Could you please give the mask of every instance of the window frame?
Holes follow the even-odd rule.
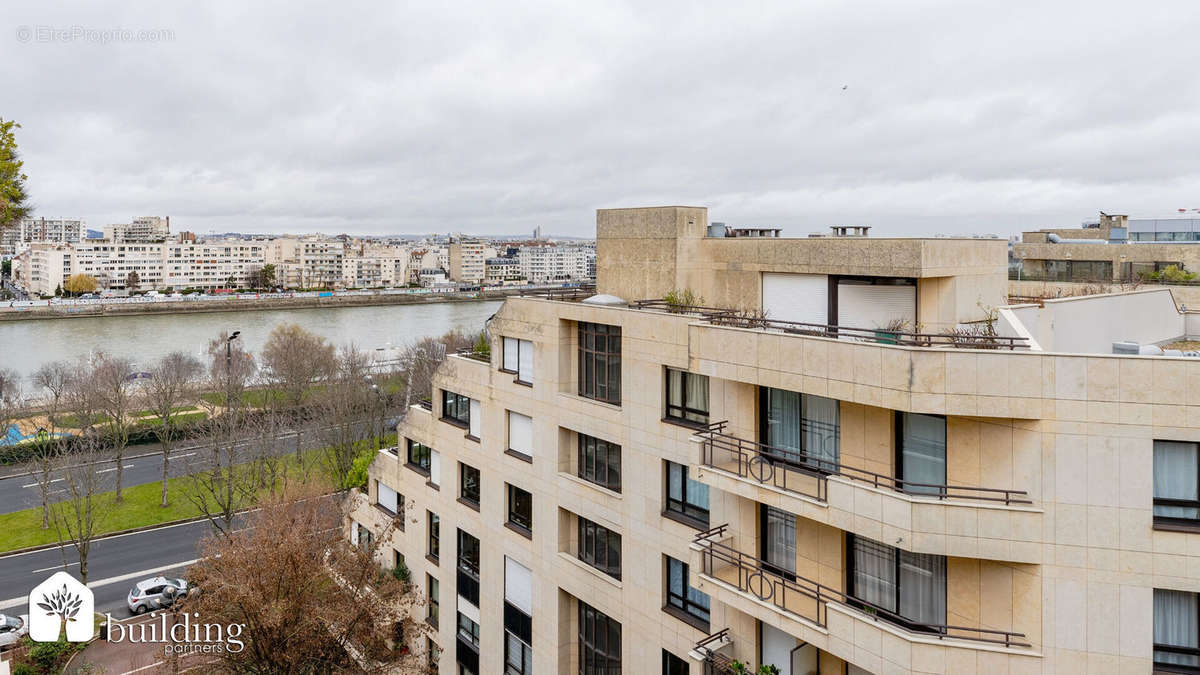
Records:
[[[577,559],[596,570],[617,580],[621,580],[622,548],[622,535],[618,532],[581,516],[576,516],[577,524]],[[591,543],[591,554],[587,552],[586,541]],[[609,559],[614,551],[616,555],[615,563]]]
[[[614,672],[620,673],[622,665],[622,628],[619,622],[581,600],[576,599],[577,604],[578,670],[579,675],[610,675]],[[603,627],[604,637],[603,651],[598,651],[596,638],[598,627]],[[616,638],[615,653],[610,643],[614,634]],[[587,631],[590,623],[591,631]]]
[[[532,671],[532,647],[511,631],[504,630],[505,646],[504,662],[505,666],[504,675],[531,675]],[[509,650],[514,641],[521,646],[521,652],[518,660],[521,664],[515,668],[512,662],[512,651]]]
[[[438,628],[440,623],[440,583],[438,579],[431,574],[426,573],[427,583],[426,590],[428,598],[428,604],[426,620],[433,628]]]
[[[712,605],[711,596],[690,586],[690,568],[688,563],[674,558],[668,555],[664,555],[664,600],[663,611],[697,628],[705,631],[709,630],[711,623],[711,609]],[[678,592],[672,587],[671,580],[672,565],[680,566],[680,579],[683,587]],[[691,591],[708,598],[708,608],[704,606],[691,598]]]
[[[902,579],[901,568],[904,564],[904,555],[920,555],[943,559],[941,586],[942,596],[942,604],[948,616],[943,617],[943,622],[948,620],[949,607],[948,603],[949,581],[949,572],[948,557],[935,554],[918,554],[865,537],[846,532],[846,596],[849,604],[862,608],[883,610],[888,613],[887,620],[915,632],[939,634],[930,628],[943,627],[947,624],[928,624],[920,623],[904,615],[901,602],[902,592]],[[892,558],[892,584],[895,589],[894,596],[895,610],[875,605],[869,601],[856,597],[854,550],[855,542],[860,539],[891,550]]]
[[[1175,443],[1188,443],[1192,445],[1192,451],[1196,454],[1197,474],[1195,479],[1197,488],[1197,500],[1171,498],[1162,498],[1153,496],[1155,491],[1152,465],[1152,520],[1154,529],[1174,531],[1200,532],[1200,443],[1189,441],[1178,441],[1167,439],[1154,439],[1153,443],[1157,445],[1159,441]],[[1158,506],[1171,507],[1193,508],[1197,509],[1197,518],[1191,518],[1176,516],[1163,516],[1153,512]],[[1152,445],[1152,462],[1156,461],[1156,454]]]
[[[1192,666],[1159,661],[1155,658],[1159,651],[1171,652],[1187,656],[1195,656],[1200,663],[1200,648],[1153,642],[1154,626],[1152,622],[1152,660],[1154,672],[1181,673],[1188,673],[1193,674],[1200,673],[1200,666]],[[1197,615],[1194,619],[1197,627],[1196,643],[1200,645],[1200,594],[1193,591],[1183,591],[1196,596],[1196,607]],[[1173,589],[1164,589],[1154,588],[1154,592],[1163,591],[1180,592]]]
[[[690,671],[688,661],[677,656],[664,648],[662,651],[662,675],[688,675]]]
[[[711,516],[711,507],[702,507],[689,500],[689,481],[708,489],[705,485],[690,479],[688,475],[689,466],[664,459],[665,464],[664,479],[664,498],[663,515],[667,517],[700,530],[708,529]],[[682,470],[680,480],[682,499],[677,499],[671,496],[671,475],[672,467],[678,467]]]
[[[431,511],[427,510],[427,558],[435,562],[440,562],[440,517]]]
[[[506,525],[528,536],[532,535],[533,515],[533,496],[531,492],[510,483],[506,483]],[[521,515],[514,510],[518,495],[514,492],[524,493],[527,497],[529,506],[529,511],[527,519],[527,524],[523,524],[518,520],[514,520],[514,515]]]
[[[580,432],[576,432],[576,450],[577,460],[576,473],[577,477],[594,484],[617,493],[621,493],[621,445]],[[587,451],[590,444],[592,455],[592,468],[589,477],[587,467]],[[604,455],[603,467],[604,480],[599,480],[600,470],[602,465],[600,454],[602,446]],[[616,467],[616,481],[611,480],[614,463]],[[615,454],[616,459],[615,464],[612,460]]]
[[[621,405],[622,364],[621,359],[621,327],[614,325],[577,321],[577,367],[578,393],[581,397],[617,406]],[[604,373],[603,380],[597,375],[602,364]],[[599,349],[596,345],[598,341],[602,341],[605,347]],[[614,371],[616,375],[615,384],[609,378]],[[586,376],[591,365],[591,377]],[[588,346],[589,338],[592,346]]]
[[[480,629],[479,624],[462,612],[457,610],[456,627],[456,636],[460,638],[465,638],[469,644],[478,650]],[[464,632],[463,618],[470,624],[466,627],[469,632]]]
[[[410,438],[406,438],[406,466],[428,477],[431,475],[432,459],[433,449],[429,446],[414,440]]]
[[[445,422],[466,429],[470,429],[470,397],[442,388],[442,413],[440,419]],[[449,414],[447,410],[454,410]]]
[[[479,509],[481,497],[481,473],[479,469],[460,461],[459,464],[459,483],[460,487],[459,500],[469,506],[473,506],[477,510]],[[473,496],[468,495],[468,472],[474,472],[474,492]]]
[[[914,413],[896,410],[894,416],[894,454],[896,489],[900,492],[911,496],[936,497],[943,500],[947,497],[947,484],[949,469],[949,445],[947,416],[942,414]],[[942,457],[944,477],[941,486],[936,488],[918,488],[914,490],[906,486],[904,475],[904,450],[903,433],[904,421],[908,415],[918,415],[930,418],[941,419],[943,427],[943,438]]]
[[[710,416],[710,410],[690,407],[687,397],[688,388],[688,379],[693,378],[703,378],[707,389],[711,382],[708,376],[666,366],[664,370],[664,421],[698,427],[707,427]],[[681,390],[679,397],[683,404],[676,406],[671,404],[672,373],[678,373]],[[691,419],[686,415],[693,414],[704,419]],[[711,408],[711,397],[708,402]]]

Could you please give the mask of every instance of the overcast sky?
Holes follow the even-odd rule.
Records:
[[[232,2],[56,3],[6,0],[0,50],[4,80],[0,117],[21,122],[20,140],[38,216],[84,216],[93,229],[139,215],[170,215],[173,230],[371,234],[462,231],[489,234],[525,232],[540,224],[547,233],[593,236],[596,208],[672,204],[709,206],[709,219],[741,224],[778,224],[796,236],[837,223],[873,225],[878,235],[1019,231],[1023,228],[1075,225],[1099,211],[1153,215],[1200,205],[1200,2],[1053,2],[972,1],[589,2],[571,6],[525,2]]]

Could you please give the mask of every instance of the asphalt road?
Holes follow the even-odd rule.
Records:
[[[200,558],[200,541],[211,533],[211,525],[206,520],[93,540],[89,556],[88,585],[95,593],[95,611],[121,618],[131,616],[124,599],[136,581],[160,575],[186,577],[186,567]],[[78,577],[78,560],[74,548],[67,546],[64,550],[57,547],[28,553],[0,557],[0,612],[27,614],[27,595],[30,589],[55,572],[64,569]]]

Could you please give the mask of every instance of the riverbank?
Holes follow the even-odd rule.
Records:
[[[264,295],[260,297],[238,296],[200,301],[168,298],[159,298],[152,302],[106,302],[98,301],[87,304],[59,304],[14,308],[0,308],[0,321],[22,321],[38,319],[59,319],[146,315],[190,314],[276,310],[334,308],[397,305],[418,305],[444,303],[494,301],[529,291],[531,287],[511,287],[481,291],[428,293],[424,294],[406,293],[344,293],[292,295]]]

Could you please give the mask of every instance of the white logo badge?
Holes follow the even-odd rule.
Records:
[[[34,588],[29,595],[29,634],[32,640],[40,642],[55,642],[65,633],[66,640],[73,642],[85,642],[91,639],[94,633],[94,603],[93,592],[67,572],[59,571]]]

